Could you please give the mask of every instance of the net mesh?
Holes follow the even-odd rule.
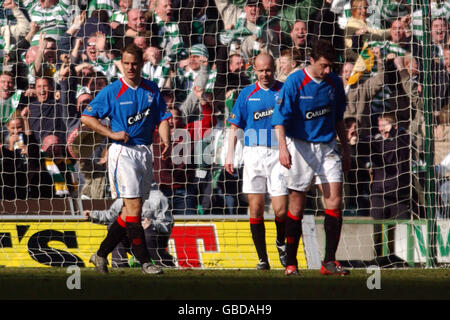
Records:
[[[426,262],[429,228],[424,228],[424,219],[429,218],[431,207],[439,261],[448,263],[448,225],[450,197],[450,114],[448,105],[450,65],[449,31],[450,1],[347,0],[249,0],[155,0],[143,1],[119,0],[74,1],[62,0],[23,1],[1,0],[0,69],[1,142],[0,185],[1,212],[4,219],[36,218],[52,220],[52,216],[82,216],[83,210],[108,209],[113,202],[107,173],[107,152],[110,141],[81,125],[80,114],[104,87],[121,78],[125,71],[120,61],[120,49],[133,42],[144,51],[142,76],[156,83],[173,116],[173,157],[168,161],[162,160],[159,136],[155,131],[152,145],[155,186],[168,198],[168,211],[181,223],[188,215],[192,221],[212,222],[219,218],[231,222],[219,230],[224,234],[242,232],[237,224],[248,213],[248,199],[242,192],[243,163],[242,142],[238,143],[234,158],[235,174],[231,175],[224,170],[230,126],[226,121],[241,90],[257,80],[253,67],[254,58],[261,52],[269,52],[276,60],[276,78],[283,82],[292,73],[308,65],[310,48],[317,39],[328,39],[334,44],[338,58],[333,70],[340,75],[346,90],[347,108],[344,119],[352,152],[352,167],[344,176],[342,209],[346,221],[337,257],[353,266],[367,265],[374,262],[389,266]],[[318,243],[323,241],[321,220],[324,208],[321,193],[313,187],[307,195],[307,214],[316,217]],[[1,248],[12,248],[10,225],[5,221]],[[254,253],[252,247],[232,254],[225,267],[238,266],[244,251]],[[170,251],[179,258],[183,255],[172,236]],[[265,211],[268,216],[274,214],[267,195]],[[174,234],[190,233],[184,225],[179,225]],[[203,266],[186,258],[182,265]],[[229,237],[234,245],[241,243],[237,234]],[[208,243],[205,253],[219,249]],[[46,235],[56,238],[64,234]]]

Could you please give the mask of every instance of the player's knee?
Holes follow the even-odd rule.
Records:
[[[272,198],[272,205],[274,212],[275,216],[282,218],[286,217],[288,203],[287,201],[287,197],[277,197],[276,199]]]
[[[328,209],[335,210],[339,210],[340,206],[341,208],[342,201],[342,197],[338,196],[334,196],[336,197],[332,197],[325,200],[325,204]]]

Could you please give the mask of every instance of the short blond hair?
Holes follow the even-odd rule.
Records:
[[[395,124],[397,121],[396,116],[394,112],[387,112],[378,116],[378,119],[384,119],[388,121],[392,124]]]

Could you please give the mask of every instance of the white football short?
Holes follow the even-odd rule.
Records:
[[[286,139],[288,150],[291,156],[292,165],[289,170],[283,167],[287,182],[288,189],[304,192],[308,191],[313,184],[317,185],[335,182],[342,182],[342,165],[336,141],[334,140],[329,143],[313,143],[298,139],[292,139],[288,137]]]
[[[114,143],[108,148],[108,172],[112,198],[140,198],[147,199],[150,193],[153,176],[152,157],[152,153],[149,147],[144,145],[136,146],[125,146]]]
[[[257,193],[268,193],[272,196],[280,196],[289,194],[286,184],[285,177],[282,173],[281,165],[279,161],[279,156],[278,147],[269,148],[264,146],[255,146],[249,147],[245,146],[243,150],[243,160],[244,164],[243,177],[243,192],[252,194]]]

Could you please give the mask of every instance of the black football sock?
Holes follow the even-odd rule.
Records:
[[[287,261],[287,265],[293,265],[298,266],[297,257],[299,242],[302,232],[301,216],[295,217],[288,211],[285,228],[286,228],[286,245]]]
[[[324,226],[325,234],[325,252],[324,263],[336,260],[336,253],[339,243],[342,225],[342,220],[341,211],[338,209],[334,210],[326,209],[325,212]]]
[[[113,223],[108,230],[107,236],[105,238],[102,242],[96,254],[101,257],[106,258],[122,240],[126,235],[126,230],[125,226],[126,226],[125,222],[119,216]]]
[[[250,227],[252,235],[252,237],[257,253],[259,259],[261,260],[268,261],[267,251],[266,250],[265,229],[264,218],[250,218]]]
[[[150,257],[149,253],[147,249],[145,237],[144,230],[142,226],[140,216],[135,217],[133,216],[126,216],[126,227],[127,235],[130,241],[131,245],[132,252],[142,265],[145,263],[150,261]]]
[[[281,245],[285,243],[286,235],[286,218],[283,218],[275,217],[276,233],[276,237],[277,243]]]

